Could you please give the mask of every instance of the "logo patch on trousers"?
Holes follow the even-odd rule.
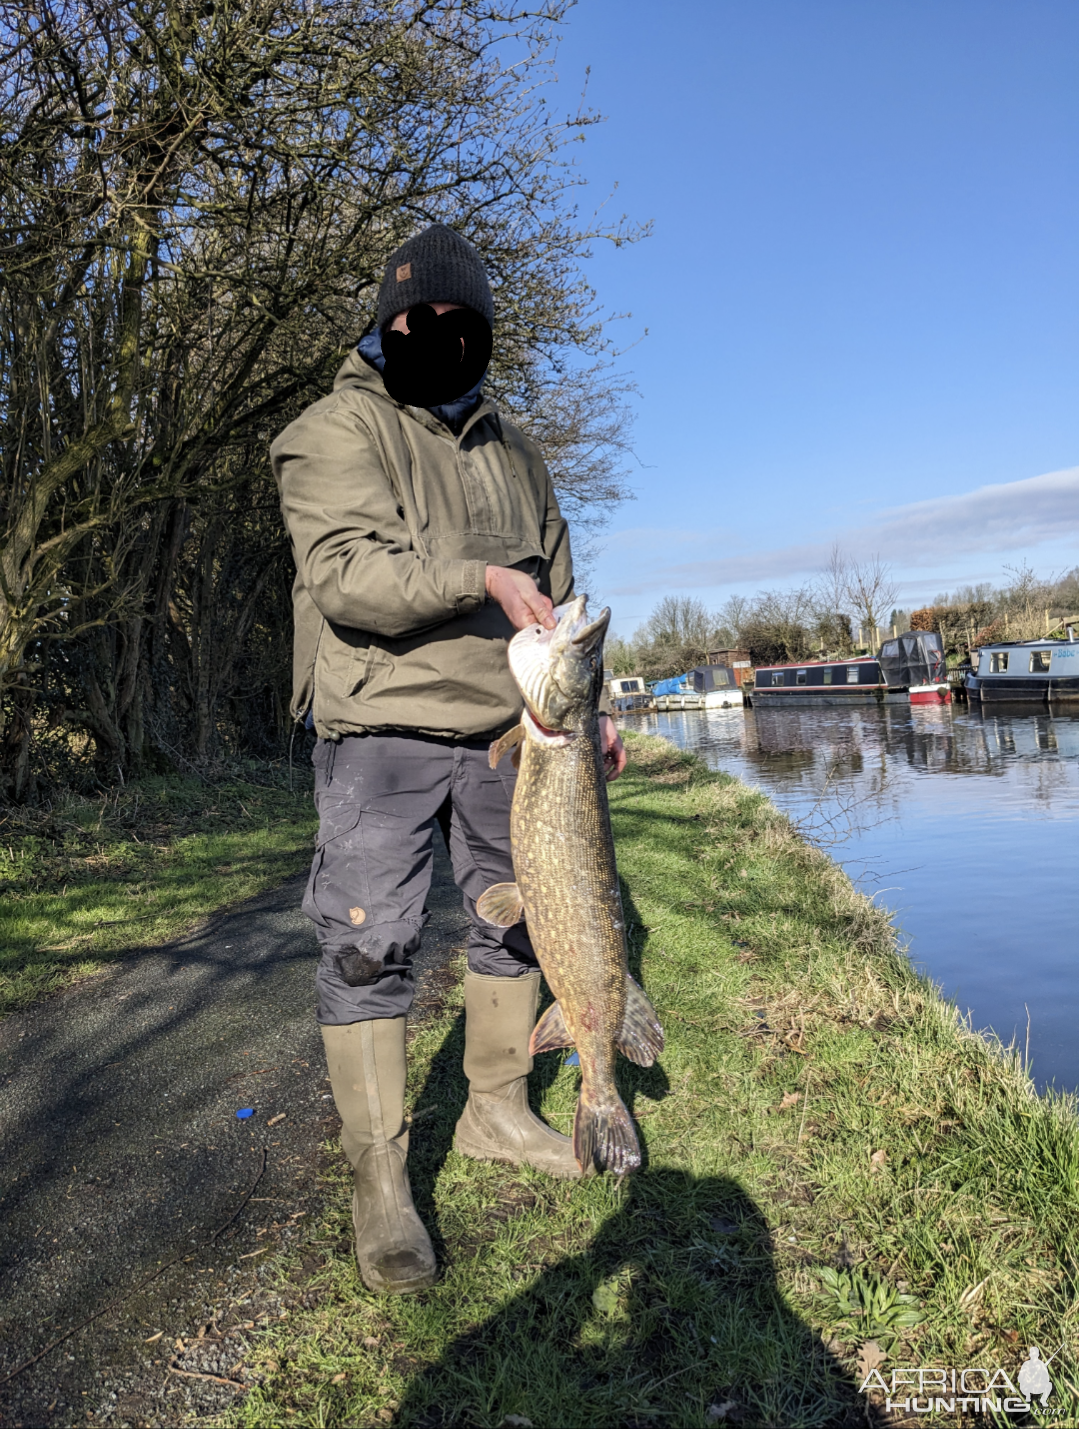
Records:
[[[361,907],[350,907],[349,914],[350,922],[355,926],[360,926],[365,922],[366,916],[365,910]]]

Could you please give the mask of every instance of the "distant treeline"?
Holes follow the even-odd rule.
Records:
[[[754,665],[828,656],[846,656],[858,650],[875,650],[878,638],[911,628],[938,631],[950,656],[963,658],[971,646],[995,640],[1033,638],[1060,628],[1065,618],[1079,615],[1079,566],[1064,576],[1041,578],[1027,566],[1007,570],[1001,586],[982,584],[939,595],[931,606],[910,612],[896,607],[896,586],[887,567],[877,558],[864,563],[850,562],[834,551],[828,568],[815,582],[790,589],[765,591],[752,598],[734,596],[713,613],[696,597],[664,596],[646,622],[628,640],[613,636],[606,646],[607,665],[617,674],[639,673],[651,680],[670,677],[704,662],[710,653],[726,649],[744,650]]]
[[[579,266],[593,240],[632,241],[634,229],[579,221],[565,149],[595,118],[581,113],[559,120],[540,93],[565,0],[491,8],[484,0],[341,0],[315,7],[273,0],[221,5],[172,0],[0,0],[0,134],[0,798],[25,802],[55,783],[102,785],[166,766],[206,768],[224,757],[282,755],[290,737],[291,560],[268,463],[268,441],[309,402],[329,391],[343,354],[370,327],[385,259],[404,238],[434,220],[450,222],[480,248],[496,289],[496,356],[487,388],[545,449],[567,514],[587,533],[623,495],[626,411],[601,320]]]

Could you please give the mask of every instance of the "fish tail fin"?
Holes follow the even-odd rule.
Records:
[[[627,1109],[616,1093],[606,1104],[597,1105],[589,1101],[583,1090],[576,1109],[573,1132],[574,1154],[583,1172],[595,1167],[621,1175],[638,1168],[641,1163],[641,1154],[635,1127]]]
[[[627,971],[626,978],[626,1003],[622,1027],[617,1042],[618,1049],[631,1061],[642,1066],[651,1066],[664,1047],[664,1034],[653,1007],[644,992]]]

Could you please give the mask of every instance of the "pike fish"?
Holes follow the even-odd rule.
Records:
[[[573,1151],[583,1171],[596,1167],[622,1174],[640,1166],[641,1156],[635,1126],[615,1086],[616,1048],[637,1065],[650,1066],[663,1048],[663,1033],[651,1004],[628,971],[625,921],[619,889],[599,735],[598,702],[602,679],[602,644],[611,613],[605,609],[590,623],[584,595],[555,610],[555,630],[536,625],[518,632],[509,644],[509,663],[526,705],[520,724],[492,744],[489,757],[492,769],[512,750],[519,772],[510,818],[515,882],[492,885],[477,901],[481,918],[507,928],[524,918],[543,972],[556,1001],[539,1020],[530,1039],[531,1054],[574,1045],[580,1058],[581,1086],[573,1129]]]

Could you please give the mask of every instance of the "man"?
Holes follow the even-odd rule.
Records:
[[[538,449],[480,394],[492,342],[493,298],[479,254],[453,230],[436,223],[391,255],[378,297],[377,331],[363,340],[338,372],[333,394],[312,405],[276,439],[270,451],[296,563],[293,717],[313,722],[319,835],[304,907],[318,932],[317,1006],[345,1150],[355,1171],[353,1212],[359,1268],[368,1288],[401,1294],[433,1283],[436,1270],[431,1243],[412,1203],[406,1166],[405,1019],[413,996],[411,958],[419,945],[431,875],[433,828],[441,821],[470,923],[465,981],[467,1102],[454,1143],[467,1156],[535,1166],[561,1178],[580,1175],[569,1141],[530,1113],[527,1096],[528,1042],[535,1021],[540,975],[524,925],[497,929],[478,918],[475,901],[490,884],[513,879],[508,820],[515,775],[508,760],[489,770],[488,743],[518,721],[522,705],[505,656],[513,631],[538,623],[553,627],[552,607],[572,597],[573,577],[567,529]],[[609,779],[618,776],[626,757],[609,715],[600,719]]]

